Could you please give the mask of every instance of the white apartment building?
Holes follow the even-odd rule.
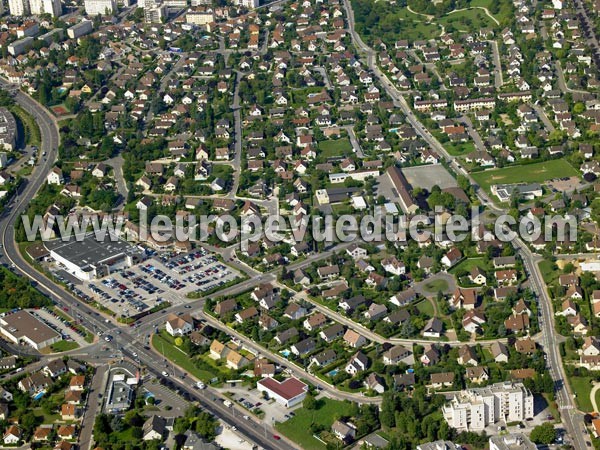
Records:
[[[456,112],[466,112],[473,111],[481,109],[493,109],[496,103],[494,98],[480,98],[478,99],[458,100],[454,101],[453,107]]]
[[[117,4],[116,0],[85,0],[84,3],[85,11],[88,16],[97,16],[98,14],[102,15],[115,13],[117,10]]]
[[[144,9],[144,19],[145,23],[161,23],[163,18],[164,17],[168,17],[168,9],[166,5],[162,4],[151,6],[148,4],[151,2],[145,2],[147,3]]]
[[[191,23],[197,25],[206,25],[215,21],[214,17],[214,13],[211,11],[199,11],[189,10],[186,14],[186,22]]]
[[[9,11],[11,15],[16,16],[24,16],[29,15],[29,0],[8,0]]]
[[[36,15],[44,14],[48,14],[54,17],[60,17],[62,13],[62,6],[60,0],[29,0],[30,10],[31,14]]]
[[[521,383],[504,382],[485,387],[464,390],[454,397],[449,404],[445,405],[442,410],[445,419],[450,426],[456,429],[477,430],[483,429],[488,425],[499,421],[510,422],[522,421],[534,417],[534,402],[532,393]]]
[[[14,16],[22,16],[35,15],[48,14],[54,17],[60,17],[62,13],[62,6],[60,0],[8,0],[10,14]]]
[[[249,9],[253,9],[259,6],[260,2],[259,0],[237,0],[237,4],[240,6],[241,6],[245,7]]]

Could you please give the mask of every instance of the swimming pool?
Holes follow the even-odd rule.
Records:
[[[33,398],[34,400],[38,400],[40,399],[45,395],[45,391],[40,391],[40,392],[36,394]]]
[[[290,350],[286,350],[288,349],[284,350],[281,350],[280,353],[287,358],[291,354]]]
[[[334,377],[339,371],[338,369],[334,369],[330,371],[329,371],[327,375],[330,377]]]

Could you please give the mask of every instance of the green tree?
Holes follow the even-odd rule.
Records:
[[[309,395],[308,393],[303,401],[303,407],[308,410],[315,410],[317,406],[317,402],[313,394],[309,393]]]
[[[533,442],[537,444],[544,444],[548,445],[554,442],[556,438],[556,431],[553,424],[549,422],[536,426],[532,431],[530,437]]]
[[[391,428],[395,426],[395,409],[396,411],[394,394],[390,392],[385,392],[383,395],[380,416],[380,420],[382,425],[386,427]]]

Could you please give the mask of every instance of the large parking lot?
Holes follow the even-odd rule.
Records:
[[[155,256],[135,266],[114,273],[100,280],[84,283],[78,287],[74,288],[74,292],[85,300],[93,299],[123,317],[128,317],[150,309],[166,301],[174,305],[182,304],[186,299],[186,295],[192,292],[205,292],[223,285],[238,277],[238,272],[220,262],[216,256],[204,249],[200,248],[192,253],[186,254],[177,254],[169,253]]]
[[[61,334],[63,340],[76,342],[78,345],[83,346],[87,345],[85,338],[85,333],[76,329],[69,321],[54,312],[48,308],[42,308],[44,309],[32,310],[30,311],[35,317]]]

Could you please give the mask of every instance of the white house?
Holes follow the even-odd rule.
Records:
[[[61,169],[57,167],[54,167],[48,175],[47,178],[47,183],[56,185],[63,184],[64,180],[63,174]]]
[[[288,408],[296,405],[302,402],[306,396],[308,390],[308,386],[297,378],[293,377],[288,378],[281,382],[269,377],[261,379],[257,383],[257,388],[260,392],[264,392],[271,398],[275,399],[280,404]]]
[[[170,314],[167,318],[166,325],[166,331],[172,336],[181,336],[186,335],[192,332],[194,328],[193,318],[189,314],[185,314],[180,316],[174,314]]]

